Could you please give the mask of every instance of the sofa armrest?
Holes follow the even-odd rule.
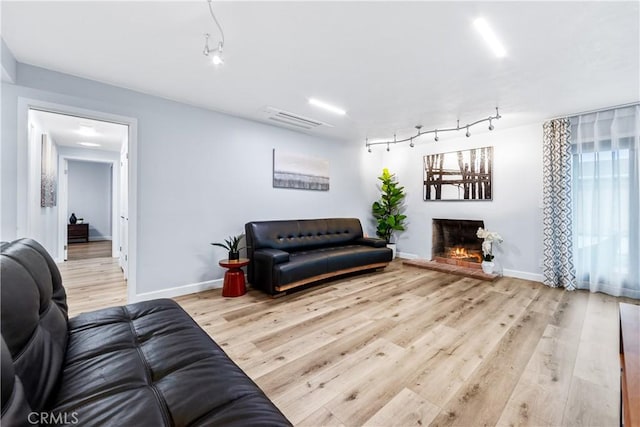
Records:
[[[275,249],[266,248],[254,251],[254,258],[256,261],[267,262],[271,263],[272,265],[284,263],[289,261],[289,253],[281,250]]]
[[[275,286],[277,285],[276,280],[274,277],[274,265],[286,263],[289,261],[289,253],[285,251],[274,249],[266,248],[253,251],[253,256],[250,262],[253,269],[253,277],[251,283],[253,287],[261,289],[272,295],[277,293]]]
[[[386,241],[383,239],[368,237],[364,237],[356,239],[356,243],[359,244],[365,245],[378,248],[385,247],[386,247]]]

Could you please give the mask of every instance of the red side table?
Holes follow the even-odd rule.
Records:
[[[246,293],[245,280],[245,276],[243,271],[241,268],[249,264],[250,259],[242,258],[238,260],[232,260],[224,259],[219,261],[219,265],[229,270],[225,273],[222,291],[222,297],[236,297],[244,295]]]

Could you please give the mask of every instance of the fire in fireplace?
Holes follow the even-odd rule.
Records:
[[[484,227],[484,222],[480,220],[433,219],[432,228],[432,259],[435,261],[464,266],[469,267],[478,267],[482,260],[482,239],[479,239],[476,234],[479,227]]]
[[[455,247],[453,248],[449,248],[448,253],[448,258],[457,259],[473,262],[481,262],[482,258],[481,251],[466,248],[462,247]]]

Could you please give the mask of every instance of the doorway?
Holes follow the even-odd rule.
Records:
[[[70,214],[74,202],[69,203],[69,164],[100,165],[106,173],[109,213],[103,214],[102,227],[92,227],[99,223],[94,214],[86,215],[77,213],[89,229],[84,243],[92,249],[85,254],[71,254],[71,259],[82,257],[110,257],[128,280],[126,284],[126,298],[130,301],[135,299],[135,259],[136,235],[127,231],[135,229],[136,191],[135,193],[136,169],[129,166],[129,158],[134,159],[136,153],[137,123],[136,119],[19,97],[18,137],[24,144],[19,145],[18,161],[19,188],[18,210],[25,213],[18,225],[19,233],[47,243],[45,247],[59,264],[69,258],[68,230]],[[41,159],[38,138],[54,141],[57,149],[57,170],[56,203],[51,207],[44,207],[40,205]],[[119,128],[120,139],[109,139],[105,128]],[[46,120],[68,121],[73,124],[61,127],[54,126]],[[44,227],[41,220],[44,212],[49,221]],[[134,217],[129,225],[129,213]],[[58,220],[51,222],[53,215]]]
[[[118,229],[119,224],[112,214],[114,210],[112,205],[120,200],[117,183],[117,173],[112,162],[102,162],[70,159],[65,157],[63,162],[65,167],[61,180],[66,180],[66,192],[60,192],[60,198],[66,198],[67,235],[66,244],[67,249],[65,260],[71,261],[81,259],[106,258],[116,254],[119,258],[119,235]],[[116,205],[115,210],[121,210]]]

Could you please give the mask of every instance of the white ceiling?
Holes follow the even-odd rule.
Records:
[[[34,121],[44,132],[48,132],[54,142],[59,146],[63,146],[72,147],[78,149],[87,149],[120,152],[122,144],[126,139],[128,134],[128,127],[125,125],[48,112],[36,110],[30,110],[30,114],[29,119]],[[81,134],[82,127],[89,127],[95,129],[95,135],[89,136]],[[100,147],[88,147],[77,144],[80,142],[86,142],[100,144]]]
[[[523,124],[558,116],[640,100],[640,57],[639,2],[400,2],[396,1],[362,2],[214,2],[214,10],[225,31],[225,65],[215,68],[203,54],[203,33],[211,32],[215,46],[218,36],[204,0],[168,2],[79,1],[67,2],[2,2],[2,35],[18,61],[260,121],[264,107],[272,106],[334,125],[314,132],[360,143],[367,137],[373,139],[412,134],[417,123],[426,129],[454,126],[458,118],[463,124],[494,114],[497,105],[504,118],[496,124],[497,128]],[[472,26],[473,19],[483,15],[504,42],[509,55],[501,60],[492,55]],[[313,96],[347,110],[347,116],[339,117],[310,106],[306,101]]]

